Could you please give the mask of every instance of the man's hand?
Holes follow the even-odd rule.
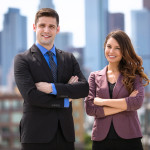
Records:
[[[38,90],[47,94],[51,93],[52,91],[52,87],[51,83],[43,82],[42,82],[35,83],[36,86]]]
[[[72,76],[68,82],[68,84],[74,83],[78,82],[78,77],[76,76]],[[73,101],[71,100],[74,100],[69,98],[69,102]]]
[[[73,83],[78,82],[78,77],[76,76],[72,76],[68,82],[68,84],[69,84]]]

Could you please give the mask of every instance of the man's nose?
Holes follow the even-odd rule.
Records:
[[[44,30],[44,32],[50,32],[50,28],[49,27],[45,27]]]

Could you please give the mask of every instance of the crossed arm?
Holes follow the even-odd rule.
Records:
[[[115,99],[104,99],[100,97],[95,97],[96,93],[96,85],[97,87],[95,80],[95,73],[91,73],[89,79],[89,93],[85,100],[85,105],[86,113],[91,116],[94,116],[98,118],[102,118],[106,116],[116,114],[125,111],[134,111],[140,108],[142,105],[144,98],[144,89],[143,85],[139,76],[136,76],[136,78],[134,82],[134,89],[136,89],[136,90],[132,92],[129,96],[121,98]]]
[[[95,99],[94,97],[94,104],[98,106],[102,106],[104,111],[105,116],[106,116],[118,113],[126,110],[127,108],[127,104],[125,98],[117,99],[104,99],[96,97]],[[130,95],[130,97],[135,97],[138,93],[137,89],[136,91],[135,89]]]
[[[38,90],[47,94],[52,93],[53,89],[52,88],[52,84],[51,83],[43,82],[39,82],[34,84],[36,85],[36,86]],[[68,82],[68,84],[70,84],[78,82],[78,79],[80,79],[76,76],[72,76]],[[72,101],[72,99],[69,99],[69,101]]]
[[[52,93],[53,89],[52,88],[52,84],[51,83],[43,82],[39,82],[34,84],[36,85],[36,86],[38,90],[47,94]],[[68,84],[69,84],[73,83],[78,82],[78,77],[76,76],[72,76],[68,82]]]
[[[39,82],[39,84],[35,84],[35,81],[40,81],[42,77],[39,78],[37,74],[38,72],[41,73],[39,68],[35,73],[34,68],[36,66],[32,66],[33,62],[32,59],[28,59],[31,57],[25,57],[25,55],[23,54],[19,54],[15,57],[14,62],[14,72],[16,84],[23,98],[25,103],[24,104],[38,107],[49,108],[64,108],[64,98],[78,98],[85,97],[88,93],[88,88],[89,90],[88,84],[82,73],[76,60],[73,57],[72,64],[73,69],[74,67],[73,75],[78,77],[70,77],[68,83],[56,83],[55,86],[57,91],[57,95],[47,94],[52,92],[52,88],[51,85],[52,84]],[[28,53],[28,51],[26,55],[30,55]],[[78,80],[79,77],[79,81]]]

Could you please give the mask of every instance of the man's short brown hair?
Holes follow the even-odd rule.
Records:
[[[56,18],[57,26],[59,25],[59,17],[58,13],[54,10],[50,8],[44,8],[40,9],[36,14],[35,19],[35,26],[37,23],[39,18],[42,17],[46,16],[47,17],[51,17]]]

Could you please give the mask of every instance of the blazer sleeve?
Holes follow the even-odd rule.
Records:
[[[98,106],[93,103],[94,99],[96,96],[96,89],[95,78],[95,74],[93,73],[91,73],[89,77],[89,81],[88,79],[89,85],[89,93],[87,97],[85,99],[85,105],[86,113],[90,116],[95,116],[96,118],[100,118],[105,117],[103,108],[102,106]]]
[[[130,97],[130,96],[125,98],[127,105],[127,110],[125,111],[134,111],[138,109],[142,106],[144,98],[144,87],[141,81],[141,80],[140,76],[136,76],[136,78],[134,84],[134,89],[137,90],[138,90],[138,94],[134,97]]]
[[[79,65],[77,61],[73,55],[72,53],[71,55],[71,61],[70,59],[73,69],[73,76],[77,75],[79,79],[78,82],[70,84],[59,83],[55,83],[55,85],[57,92],[57,97],[60,98],[71,98],[75,99],[82,98],[86,97],[88,95],[89,87],[88,83],[82,73],[80,69]],[[69,71],[68,69],[67,71]]]
[[[46,108],[64,108],[64,99],[60,98],[56,100],[56,95],[46,94],[38,90],[37,89],[35,85],[34,81],[32,77],[32,74],[30,73],[29,62],[26,60],[25,55],[21,54],[20,54],[16,56],[14,60],[14,74],[16,83],[21,94],[23,98],[25,103],[35,106]]]

